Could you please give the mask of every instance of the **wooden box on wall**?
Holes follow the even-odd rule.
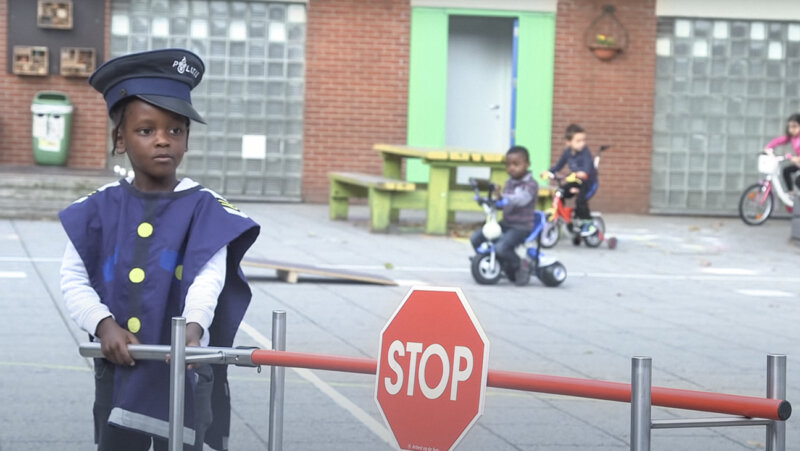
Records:
[[[104,61],[105,49],[105,36],[108,0],[56,0],[50,1],[38,0],[0,0],[0,21],[6,24],[6,45],[3,49],[6,57],[6,73],[10,74],[14,73],[14,54],[13,50],[15,46],[40,46],[50,49],[48,56],[48,74],[61,76],[61,49],[67,47],[82,49],[94,49],[96,66]],[[38,13],[46,11],[62,11],[48,14],[52,19],[45,24],[40,22],[43,17]],[[77,76],[78,70],[73,68],[66,71]],[[69,26],[71,28],[54,28],[50,25]],[[6,15],[2,5],[7,5],[7,17]],[[48,9],[44,6],[51,6],[56,9]]]
[[[37,7],[37,26],[41,28],[73,29],[73,5],[71,0],[53,1],[49,1],[39,0]]]
[[[96,50],[92,48],[62,47],[60,51],[60,75],[67,77],[88,77],[94,71],[96,64]]]
[[[40,46],[14,46],[13,51],[13,62],[12,66],[14,74],[21,75],[29,75],[44,76],[48,75],[48,48]]]

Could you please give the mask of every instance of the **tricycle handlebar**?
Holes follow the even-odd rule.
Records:
[[[478,204],[482,206],[487,205],[491,205],[493,202],[492,196],[495,189],[495,184],[488,180],[484,179],[477,179],[470,176],[469,183],[475,193],[474,199]],[[481,196],[480,185],[485,183],[488,184],[488,195],[485,197]]]

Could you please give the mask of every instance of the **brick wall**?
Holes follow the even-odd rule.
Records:
[[[571,122],[577,122],[587,128],[590,146],[608,143],[614,145],[601,162],[601,188],[591,203],[598,210],[647,213],[649,196],[655,37],[656,33],[655,0],[558,0],[553,108],[553,153],[556,158],[563,146],[563,129]],[[380,161],[370,147],[375,142],[405,142],[407,93],[408,31],[409,2],[405,0],[370,2],[363,0],[312,0],[309,5],[307,46],[305,138],[303,177],[303,195],[306,200],[320,202],[327,200],[327,171],[345,169],[375,173],[380,172]],[[610,62],[600,62],[586,48],[583,42],[584,31],[601,12],[604,4],[615,4],[617,17],[629,33],[630,43],[626,51]]]
[[[655,0],[559,0],[556,22],[556,40],[553,107],[553,158],[557,158],[564,146],[563,131],[570,122],[577,122],[587,130],[588,145],[594,150],[601,144],[611,144],[614,148],[604,153],[600,168],[600,189],[591,202],[592,209],[619,212],[644,213],[648,212],[651,163],[651,148],[656,29]],[[629,46],[624,52],[609,62],[599,61],[583,44],[584,33],[594,19],[601,14],[605,3],[616,6],[615,15],[629,33]]]
[[[380,173],[380,160],[371,147],[376,142],[404,143],[406,138],[409,19],[409,0],[310,0],[308,9],[305,126],[304,131],[303,196],[306,201],[323,202],[327,200],[327,171],[344,169],[374,173]],[[614,146],[604,157],[601,167],[601,188],[591,205],[598,210],[625,212],[647,212],[649,195],[655,36],[655,0],[559,0],[556,27],[556,49],[553,104],[553,155],[557,156],[563,145],[563,130],[569,122],[580,122],[587,130],[591,147],[608,142]],[[4,97],[0,105],[0,164],[33,165],[30,134],[31,123],[30,104],[35,91],[47,89],[65,91],[75,105],[68,167],[100,168],[105,166],[107,134],[106,112],[100,95],[92,90],[84,79],[68,79],[55,75],[44,77],[22,77],[6,73],[4,69],[0,74],[0,90]],[[600,62],[585,48],[583,33],[605,4],[615,4],[617,16],[629,33],[630,43],[625,52],[610,62]],[[7,0],[0,0],[0,48],[6,49]],[[110,0],[105,0],[108,15]]]
[[[31,118],[30,105],[36,92],[43,90],[54,90],[64,92],[74,104],[68,166],[78,168],[100,168],[105,167],[107,115],[102,97],[89,86],[85,78],[65,78],[58,75],[51,75],[44,77],[14,75],[6,71],[6,54],[2,56],[3,68],[0,72],[0,92],[2,96],[0,103],[0,164],[23,165],[34,165],[31,138]],[[0,0],[0,48],[5,52],[11,51],[7,46],[7,32],[8,0]],[[59,50],[50,48],[51,52]]]
[[[308,7],[303,178],[303,196],[306,201],[326,202],[328,189],[327,172],[334,170],[349,170],[379,174],[382,166],[377,153],[370,149],[375,142],[405,143],[406,138],[409,26],[410,0],[311,0]]]

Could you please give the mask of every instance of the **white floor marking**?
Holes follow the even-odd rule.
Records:
[[[349,412],[372,432],[389,445],[394,448],[397,446],[395,439],[389,430],[381,423],[377,421],[347,398],[321,379],[309,369],[301,368],[292,368],[299,376],[309,382],[340,406]],[[265,349],[272,349],[272,341],[263,335],[247,323],[242,322],[240,328],[248,335]]]
[[[413,280],[395,279],[394,281],[400,286],[422,286],[429,285],[429,283],[423,281],[417,280]]]
[[[621,240],[642,242],[647,241],[653,241],[664,240],[659,235],[655,234],[634,234],[618,233],[614,233],[613,236]]]
[[[747,275],[749,276],[758,274],[755,271],[741,268],[703,268],[699,271],[709,274],[724,275]]]
[[[573,272],[568,275],[574,277],[604,278],[609,279],[617,278],[622,279],[661,280],[686,280],[709,281],[728,281],[730,280],[741,281],[745,280],[753,282],[787,282],[789,283],[800,282],[800,277],[772,276],[751,276],[743,278],[741,276],[725,275],[716,275],[712,274],[706,275],[676,274],[640,274],[631,273],[627,274],[623,273],[597,273]]]
[[[321,265],[316,265],[320,268],[331,269],[370,270],[403,271],[439,272],[461,272],[469,270],[469,261],[465,259],[465,263],[464,268],[440,267],[428,267],[406,266],[394,266],[390,269],[382,265],[351,265],[343,264]]]
[[[20,271],[0,271],[0,278],[26,278],[27,276],[28,275],[24,272]]]
[[[746,289],[740,289],[736,291],[745,295],[759,297],[795,297],[795,294],[788,292],[777,290]]]
[[[63,258],[57,257],[50,257],[52,258],[44,257],[35,257],[31,258],[27,257],[0,257],[0,262],[61,262]]]
[[[743,275],[747,280],[761,282],[800,282],[800,277],[759,275],[758,271],[741,268],[700,268],[701,274],[691,273],[679,274],[617,273],[572,272],[568,274],[572,277],[586,277],[591,278],[614,279],[665,280],[686,280],[709,281],[742,280]],[[460,273],[469,272],[469,266],[465,263],[464,267],[429,267],[407,266],[396,266],[390,269],[380,265],[318,265],[322,268],[382,271],[399,273],[406,272],[418,272],[429,273],[433,272],[446,273]],[[413,280],[394,279],[400,286],[408,286],[418,284]],[[420,283],[424,286],[428,283]]]

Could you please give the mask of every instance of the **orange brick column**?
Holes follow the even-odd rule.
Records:
[[[606,211],[640,213],[648,212],[651,165],[656,25],[655,0],[559,0],[556,23],[556,40],[553,107],[553,158],[557,158],[564,146],[563,132],[570,122],[580,123],[587,131],[589,146],[594,150],[601,144],[610,144],[614,147],[604,154],[600,167],[600,188],[590,204],[593,209]],[[584,33],[594,19],[601,14],[605,3],[616,6],[616,16],[629,33],[629,46],[622,54],[607,63],[599,60],[583,45]]]
[[[377,2],[361,0],[311,0],[308,5],[303,174],[303,196],[306,201],[327,202],[328,183],[327,172],[334,170],[349,170],[379,174],[382,166],[377,153],[370,148],[376,142],[405,143],[407,99],[410,2],[406,0],[384,0]]]

